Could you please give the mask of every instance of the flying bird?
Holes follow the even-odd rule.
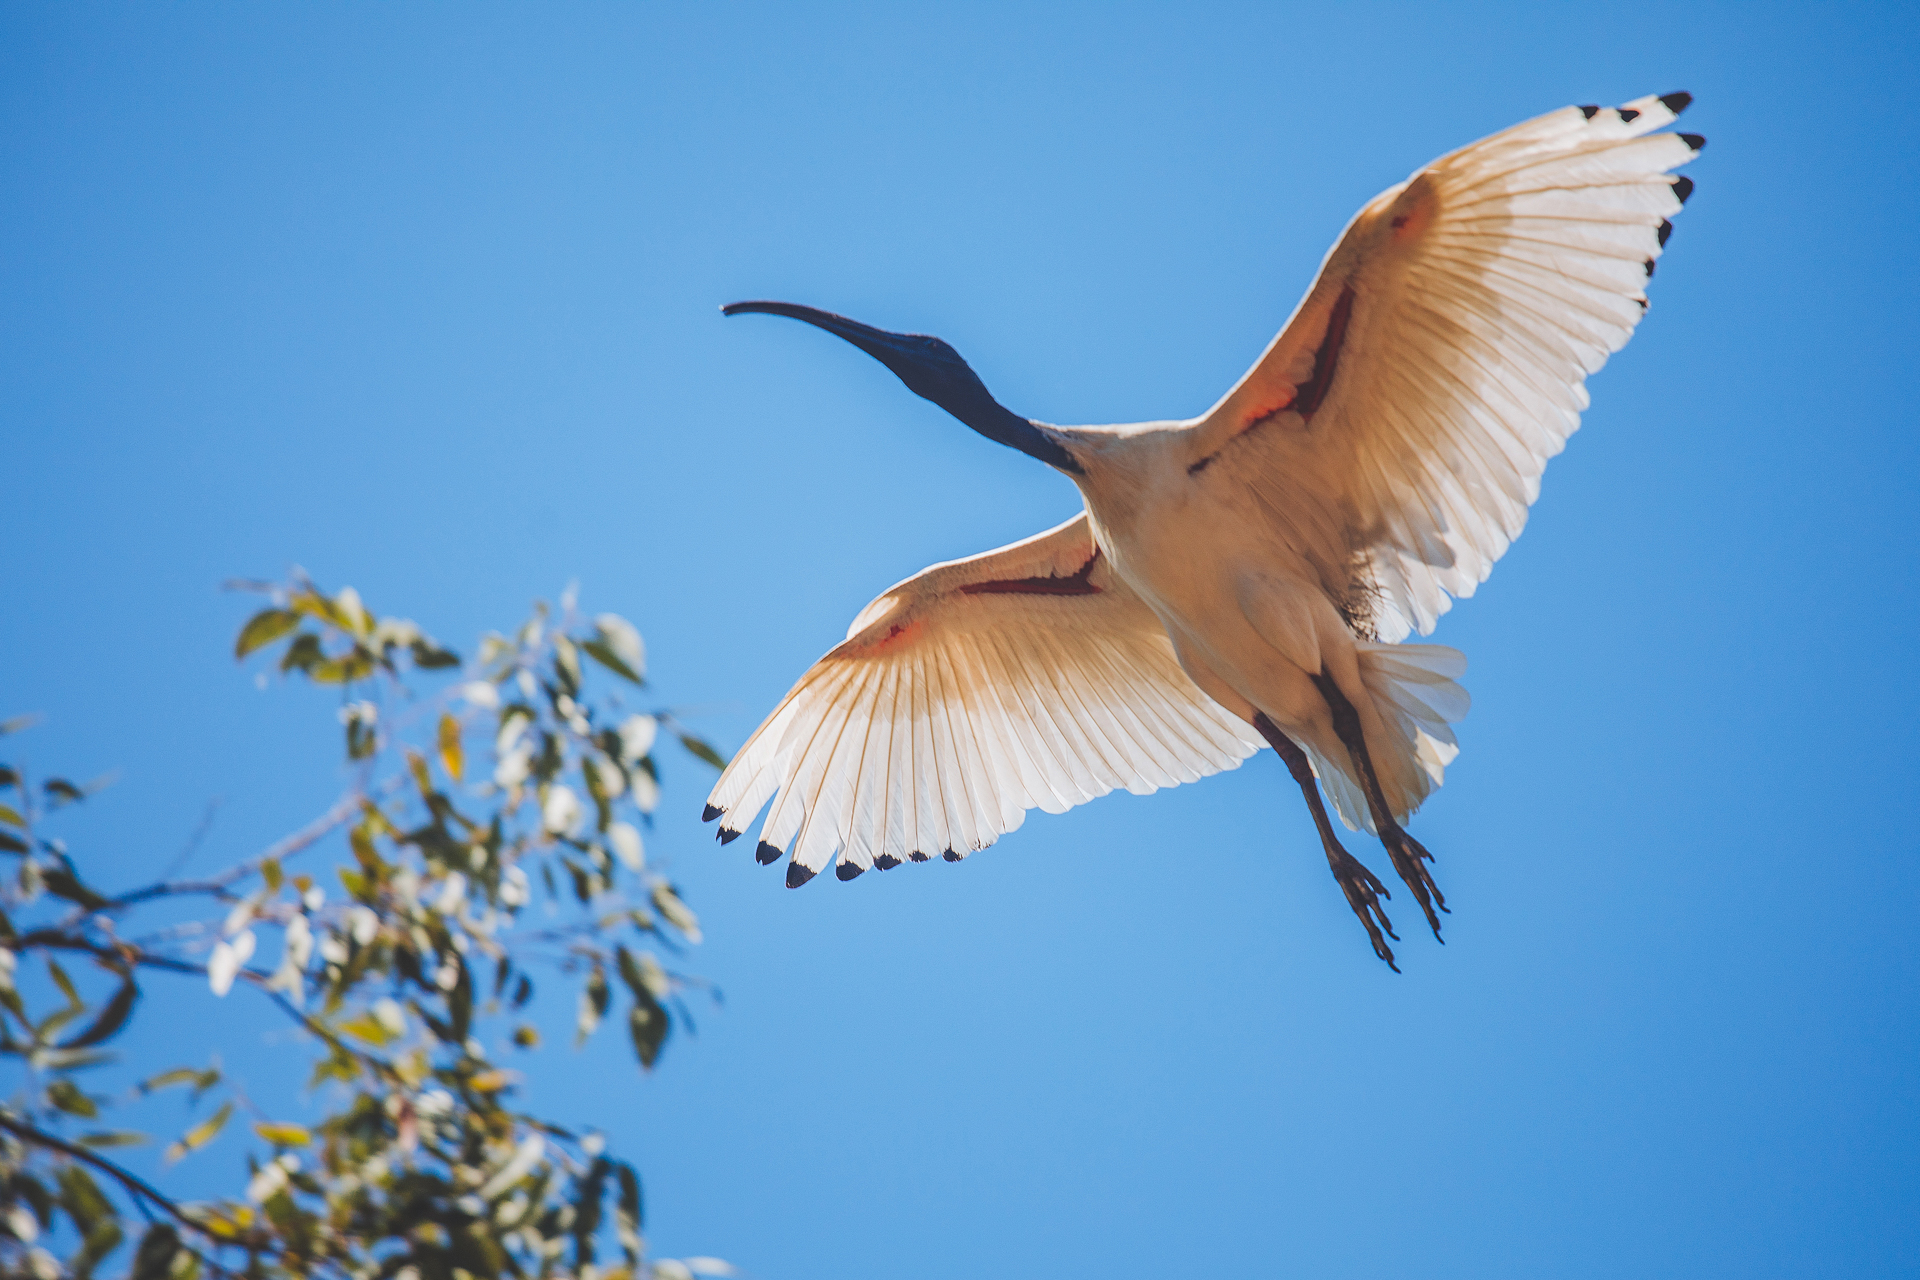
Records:
[[[1122,787],[1139,795],[1237,766],[1265,744],[1276,750],[1306,800],[1334,878],[1381,959],[1395,968],[1387,886],[1340,843],[1320,789],[1348,828],[1375,835],[1438,939],[1445,900],[1407,823],[1459,751],[1452,727],[1469,709],[1457,649],[1402,641],[1429,633],[1455,597],[1470,596],[1522,529],[1548,459],[1561,451],[1589,401],[1583,382],[1623,346],[1647,308],[1645,289],[1693,183],[1670,174],[1705,145],[1698,135],[1663,131],[1692,100],[1677,92],[1610,108],[1567,106],[1443,156],[1366,204],[1341,235],[1301,303],[1248,373],[1213,407],[1192,420],[1063,428],[1006,410],[953,348],[934,336],[888,332],[812,307],[752,300],[722,310],[798,318],[852,343],[975,431],[1051,466],[1078,486],[1086,509],[1060,526],[999,550],[933,566],[889,589],[855,617],[845,640],[809,669],[723,771],[703,814],[729,843],[770,803],[756,849],[762,864],[787,858],[786,885],[797,888],[834,861],[839,879],[937,856],[957,861],[1018,827],[1030,807],[1055,813]]]

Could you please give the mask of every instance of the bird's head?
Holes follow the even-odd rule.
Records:
[[[886,365],[913,392],[939,406],[987,438],[1020,450],[1068,474],[1079,474],[1083,468],[1052,431],[1001,406],[954,348],[935,336],[889,332],[813,307],[773,301],[746,301],[722,307],[723,314],[762,313],[798,319],[841,337]]]

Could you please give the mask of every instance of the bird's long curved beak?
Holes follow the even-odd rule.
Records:
[[[890,332],[820,309],[786,302],[755,300],[726,305],[721,309],[726,316],[753,313],[777,315],[800,320],[846,340],[885,365],[914,393],[936,404],[983,435],[1070,473],[1080,473],[1081,467],[1063,447],[1034,423],[1001,406],[954,348],[936,336]]]

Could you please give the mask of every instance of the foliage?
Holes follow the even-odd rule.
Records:
[[[337,687],[351,786],[321,817],[258,855],[213,876],[108,892],[45,830],[56,813],[98,789],[0,764],[0,854],[17,865],[0,890],[0,1054],[21,1069],[21,1088],[0,1109],[0,1273],[87,1277],[116,1255],[136,1280],[244,1276],[680,1278],[731,1271],[717,1259],[647,1259],[639,1174],[598,1139],[515,1108],[517,1074],[488,1058],[483,1030],[537,1048],[529,1007],[550,972],[577,982],[579,1040],[617,1013],[640,1067],[653,1068],[697,983],[672,967],[700,927],[671,882],[648,866],[642,833],[660,796],[656,748],[664,729],[703,762],[719,757],[666,713],[622,705],[644,687],[644,649],[635,628],[616,616],[580,617],[569,592],[555,616],[544,605],[512,636],[489,634],[470,665],[402,619],[373,617],[350,587],[330,596],[301,577],[279,588],[238,635],[238,658],[274,650],[287,677]],[[157,974],[193,975],[214,999],[243,986],[299,1025],[326,1116],[312,1127],[266,1116],[213,1065],[180,1064],[144,1074],[130,1097],[182,1090],[204,1113],[165,1149],[175,1160],[251,1123],[243,1193],[204,1203],[177,1203],[103,1153],[146,1137],[105,1126],[109,1095],[85,1088],[137,1016],[144,983]],[[307,868],[317,850],[345,845],[332,878]],[[190,905],[185,920],[153,922],[165,903]],[[278,934],[278,963],[256,965]],[[473,778],[480,755],[491,755],[490,777]],[[588,696],[589,681],[619,690]]]

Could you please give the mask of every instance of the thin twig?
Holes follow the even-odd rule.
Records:
[[[201,819],[174,860],[162,872],[158,879],[163,882],[169,879],[188,862],[204,840],[210,829],[222,801],[217,797],[209,801]]]

